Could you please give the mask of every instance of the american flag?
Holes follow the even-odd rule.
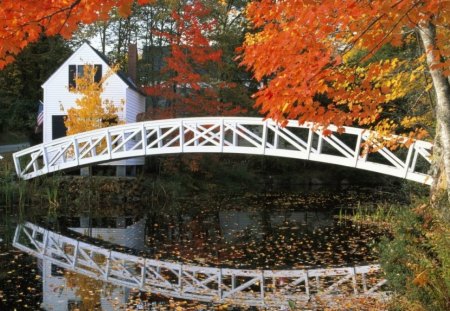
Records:
[[[43,103],[41,102],[40,101],[39,105],[37,117],[35,132],[37,133],[40,132],[42,124],[43,124],[44,116],[43,108]]]
[[[37,126],[41,126],[43,122],[44,117],[43,104],[41,101],[39,104],[37,119]]]

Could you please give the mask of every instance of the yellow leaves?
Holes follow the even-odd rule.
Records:
[[[411,127],[418,123],[423,121],[423,117],[413,116],[405,116],[401,121],[401,125],[405,127]]]
[[[412,281],[414,285],[421,287],[427,285],[428,281],[428,272],[426,269],[415,276],[414,280]]]
[[[245,44],[248,45],[253,45],[261,42],[265,40],[269,37],[267,34],[263,33],[258,33],[254,34],[250,33],[246,33],[245,36]]]
[[[290,107],[290,103],[285,103],[284,105],[283,103],[281,110],[283,113],[288,111]]]
[[[123,101],[117,105],[108,99],[102,100],[103,86],[109,77],[117,71],[117,67],[113,66],[100,80],[99,82],[95,82],[94,78],[96,73],[96,67],[88,64],[84,66],[83,75],[76,78],[76,87],[70,90],[82,96],[75,100],[76,108],[72,108],[68,110],[65,122],[67,129],[67,134],[69,135],[117,124],[119,123],[118,111],[125,105]]]

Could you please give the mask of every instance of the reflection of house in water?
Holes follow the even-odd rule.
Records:
[[[333,224],[333,219],[327,212],[307,211],[289,211],[283,212],[271,211],[267,220],[264,219],[262,211],[239,211],[232,210],[228,211],[219,211],[220,226],[224,239],[228,241],[233,241],[246,231],[251,231],[252,236],[257,236],[262,238],[265,234],[264,230],[264,226],[269,224],[271,228],[276,228],[288,225],[293,227],[296,226],[301,226],[302,230],[306,230],[311,231],[317,228],[332,226]]]
[[[133,218],[125,217],[111,217],[98,219],[85,217],[78,217],[73,223],[76,227],[69,227],[71,230],[112,243],[129,248],[143,249],[145,241],[145,218],[134,223]],[[82,304],[81,298],[76,296],[76,290],[68,288],[63,269],[52,264],[45,259],[41,264],[42,268],[43,282],[43,300],[42,307],[47,310],[57,311],[62,310],[77,310]],[[129,289],[122,287],[114,287],[113,291],[109,291],[105,297],[101,297],[101,310],[124,310],[129,293]]]

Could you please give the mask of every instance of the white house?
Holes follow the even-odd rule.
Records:
[[[62,137],[66,135],[66,128],[64,124],[64,118],[67,114],[68,109],[75,107],[75,101],[80,95],[69,91],[69,87],[75,86],[75,78],[83,72],[84,65],[94,65],[97,69],[95,79],[99,81],[103,75],[111,68],[106,57],[87,43],[85,43],[73,53],[49,78],[42,86],[43,90],[43,143]],[[145,96],[141,94],[132,79],[128,78],[123,73],[118,72],[107,79],[103,86],[103,90],[102,99],[112,101],[116,106],[123,107],[119,113],[119,119],[129,123],[136,122],[136,118],[137,114],[145,111]],[[144,158],[130,159],[112,162],[106,165],[114,165],[118,167],[117,171],[119,175],[124,175],[126,166],[144,165]]]

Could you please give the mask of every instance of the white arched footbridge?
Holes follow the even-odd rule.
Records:
[[[331,135],[323,135],[321,130],[313,130],[313,124],[298,125],[298,121],[290,120],[286,127],[280,127],[275,122],[258,118],[234,117],[205,117],[197,118],[171,119],[128,124],[95,130],[61,138],[25,149],[14,154],[14,161],[18,176],[25,180],[56,171],[115,160],[150,155],[184,153],[233,153],[275,156],[309,160],[357,168],[403,178],[425,184],[431,184],[432,178],[426,173],[431,161],[432,143],[417,140],[406,149],[401,147],[395,154],[386,148],[380,148],[375,152],[362,156],[362,145],[369,139],[371,131],[346,126],[344,134],[339,134],[336,127],[330,125]]]
[[[30,223],[17,225],[13,243],[16,248],[69,270],[117,285],[176,298],[216,303],[226,303],[236,305],[259,306],[278,306],[287,305],[289,301],[293,301],[299,306],[316,303],[331,304],[339,297],[354,297],[386,298],[387,293],[381,290],[386,281],[382,275],[379,265],[372,265],[351,267],[299,270],[249,270],[196,266],[145,258],[111,250],[61,235]]]

